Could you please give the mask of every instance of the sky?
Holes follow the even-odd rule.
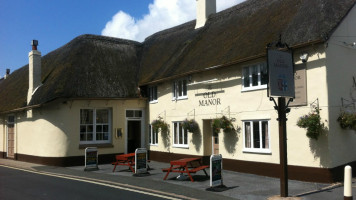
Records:
[[[106,0],[102,1],[98,0],[59,0],[55,1],[47,0],[0,0],[0,78],[4,77],[7,67],[12,72],[28,63],[28,54],[31,49],[31,40],[35,39],[39,41],[38,49],[43,56],[69,42],[76,37],[83,34],[89,34],[102,35],[133,40],[141,42],[147,37],[158,31],[165,29],[196,19],[196,0]],[[235,5],[244,0],[217,0],[217,12]]]

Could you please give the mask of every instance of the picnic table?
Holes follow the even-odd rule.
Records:
[[[170,161],[170,168],[168,168],[162,169],[163,172],[167,172],[164,178],[165,181],[170,172],[178,172],[182,174],[185,173],[187,173],[191,181],[194,182],[193,177],[192,179],[191,173],[195,173],[201,170],[203,170],[206,176],[208,176],[207,171],[206,173],[205,169],[210,167],[207,165],[202,165],[201,160],[201,158],[197,157],[195,158],[185,158],[178,160]]]
[[[120,165],[124,166],[128,166],[130,170],[134,173],[135,173],[135,171],[133,167],[131,166],[135,166],[135,153],[130,153],[126,154],[122,154],[118,155],[115,156],[116,160],[116,161],[112,163],[114,166],[113,172],[114,172],[117,166]]]

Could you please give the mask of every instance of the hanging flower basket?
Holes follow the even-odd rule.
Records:
[[[184,120],[182,125],[184,129],[185,129],[189,132],[194,133],[199,133],[199,126],[197,122],[193,119],[187,120],[189,119],[186,119]]]
[[[159,131],[160,129],[161,133],[167,134],[169,129],[169,125],[162,119],[163,118],[159,116],[158,119],[154,120],[151,124],[153,129],[157,131]]]
[[[355,130],[356,132],[356,113],[341,112],[337,120],[339,123],[341,128],[344,129],[348,129]]]
[[[307,133],[306,134],[309,138],[317,140],[320,135],[325,129],[325,125],[321,121],[320,113],[320,109],[316,108],[315,109],[315,110],[310,113],[299,118],[299,119],[297,122],[297,126],[302,128],[306,128],[307,129]]]
[[[235,131],[235,129],[232,123],[233,122],[236,120],[234,118],[230,118],[230,119],[225,116],[220,117],[222,118],[217,118],[213,119],[212,125],[213,131],[215,134],[219,133],[222,128],[223,130],[223,132],[226,133],[230,132]]]

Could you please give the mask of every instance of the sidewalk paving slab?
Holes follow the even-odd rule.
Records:
[[[162,180],[166,173],[161,170],[170,166],[168,163],[164,163],[152,161],[149,163],[150,169],[149,171],[150,175],[141,177],[133,176],[133,173],[125,166],[118,166],[115,172],[112,172],[114,166],[110,164],[105,164],[99,165],[99,171],[84,172],[84,166],[64,167],[47,166],[6,159],[0,159],[0,165],[4,165],[44,172],[59,173],[69,175],[92,178],[147,188],[188,196],[199,199],[225,199],[258,200],[279,200],[283,199],[290,200],[343,199],[343,187],[342,183],[327,184],[306,182],[290,180],[288,182],[288,191],[289,197],[285,198],[280,197],[280,179],[236,172],[225,170],[223,172],[223,183],[228,189],[218,192],[207,191],[210,183],[209,177],[205,176],[204,172],[200,171],[192,175],[195,181],[191,182],[188,178],[184,180],[177,180],[178,173],[170,173],[167,180]],[[353,194],[356,194],[356,177],[353,180]]]

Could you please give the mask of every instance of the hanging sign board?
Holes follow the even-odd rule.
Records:
[[[210,187],[220,186],[223,185],[222,176],[222,171],[223,167],[222,162],[222,155],[220,154],[218,155],[211,155],[210,160]]]
[[[268,59],[269,81],[269,93],[271,96],[286,97],[295,97],[294,79],[293,58],[291,52],[287,52],[276,50],[268,49]]]
[[[140,174],[147,173],[148,170],[147,165],[147,149],[145,148],[137,148],[135,152],[135,174]]]
[[[89,171],[98,170],[98,151],[96,147],[87,147],[85,150],[85,167],[84,171]]]

